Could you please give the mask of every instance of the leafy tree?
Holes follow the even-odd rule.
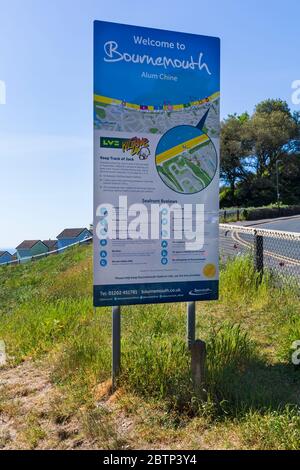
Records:
[[[229,203],[234,206],[235,200],[235,188],[237,182],[246,177],[246,172],[244,166],[244,159],[247,154],[247,148],[243,141],[243,127],[249,119],[249,115],[245,113],[239,116],[237,115],[229,115],[228,118],[223,121],[221,127],[221,158],[220,173],[221,177],[229,186],[229,190],[226,194],[226,200],[231,202]]]
[[[270,114],[275,111],[279,111],[284,113],[288,115],[289,116],[291,115],[289,107],[286,101],[284,101],[280,99],[268,99],[258,103],[255,107],[255,113],[261,114],[263,113]]]
[[[267,100],[260,103],[256,106],[255,111],[251,118],[247,122],[245,128],[245,135],[248,142],[252,149],[251,154],[251,165],[256,174],[259,178],[268,177],[274,172],[276,161],[284,155],[284,147],[289,141],[297,136],[298,127],[286,103],[280,100]]]
[[[278,166],[279,172],[279,188],[282,201],[286,204],[300,204],[300,154],[292,154],[290,155],[285,155]]]
[[[280,193],[282,197],[282,202],[289,204],[295,204],[300,202],[300,112],[291,113],[287,103],[279,99],[269,99],[257,104],[252,117],[245,113],[241,115],[230,115],[223,121],[221,129],[221,177],[227,186],[222,188],[221,195],[221,205],[226,206],[236,204],[242,206],[270,204],[276,201],[276,162],[280,161],[278,166],[280,175]]]

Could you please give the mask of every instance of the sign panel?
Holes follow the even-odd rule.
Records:
[[[218,38],[96,21],[94,25],[94,306],[100,306],[218,299],[219,146],[220,68],[220,44]]]

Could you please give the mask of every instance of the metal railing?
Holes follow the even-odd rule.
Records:
[[[220,254],[224,262],[230,257],[246,254],[251,254],[255,266],[258,271],[262,272],[266,269],[284,280],[288,280],[292,279],[300,286],[300,233],[274,230],[252,227],[245,227],[237,225],[220,224]]]
[[[257,270],[261,272],[265,269],[277,274],[282,279],[293,279],[300,287],[300,233],[279,231],[253,227],[246,227],[238,225],[220,224],[220,256],[223,261],[236,256],[250,254],[253,258],[254,264]],[[9,262],[0,264],[0,266],[21,264],[61,253],[72,247],[88,243],[92,241],[92,236],[85,239],[58,249],[29,257],[13,260]]]
[[[32,256],[19,258],[8,262],[2,263],[0,263],[0,267],[10,265],[16,265],[25,263],[47,257],[51,255],[53,255],[61,253],[65,251],[70,248],[84,244],[92,241],[93,237],[89,237],[74,243],[67,245],[64,247],[54,250],[35,255]]]
[[[244,210],[246,209],[242,208],[232,208],[230,209],[221,209],[219,210],[219,214],[220,220],[224,220],[222,221],[226,223],[227,219],[231,220],[232,221],[238,221],[242,218]]]

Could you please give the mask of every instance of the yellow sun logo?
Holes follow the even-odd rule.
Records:
[[[203,273],[205,277],[209,278],[213,278],[216,274],[216,266],[213,264],[206,264],[203,269]]]

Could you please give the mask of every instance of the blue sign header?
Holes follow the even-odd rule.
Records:
[[[109,98],[146,106],[155,106],[159,109],[166,104],[176,105],[192,102],[196,100],[203,99],[219,91],[220,87],[220,42],[218,38],[140,27],[98,21],[94,21],[94,52],[95,56],[94,81],[94,94]]]

